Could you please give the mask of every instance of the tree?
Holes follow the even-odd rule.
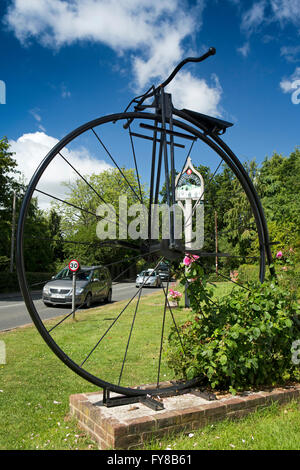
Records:
[[[61,245],[59,245],[59,232],[57,227],[59,223],[58,215],[53,213],[48,217],[43,211],[39,209],[36,197],[31,202],[26,219],[24,235],[24,257],[26,270],[32,272],[45,272],[53,270],[55,259],[61,255]],[[17,194],[16,209],[16,219],[17,219],[26,189],[23,181],[15,177],[21,173],[17,169],[17,164],[10,149],[8,140],[5,136],[0,142],[0,183],[1,187],[0,198],[0,270],[3,271],[7,270],[10,262],[10,253],[12,229],[12,204],[14,190]],[[58,241],[54,244],[49,241],[53,235],[53,231],[57,232],[56,238]],[[48,243],[44,242],[48,236]]]
[[[19,189],[19,184],[15,180],[12,175],[15,174],[20,173],[17,169],[17,164],[13,157],[14,153],[9,151],[9,147],[8,139],[5,137],[0,140],[0,185],[1,189],[0,196],[0,207],[7,208],[9,204],[13,191]]]
[[[283,245],[295,246],[295,244],[300,245],[300,206],[299,202],[300,194],[300,150],[297,148],[287,157],[274,153],[271,158],[266,158],[263,162],[259,173],[258,184],[259,192],[270,230],[270,235],[271,241],[276,241]]]
[[[0,189],[1,187],[0,196],[0,270],[4,270],[8,268],[10,259],[11,224],[12,216],[12,210],[13,192],[20,189],[19,185],[14,179],[13,175],[19,172],[16,170],[17,164],[13,157],[13,153],[9,151],[9,144],[7,138],[5,137],[0,140]]]
[[[230,207],[225,211],[223,219],[227,228],[226,238],[229,246],[230,253],[236,256],[242,256],[236,263],[237,265],[243,262],[243,257],[252,256],[259,256],[258,237],[257,229],[251,205],[245,192],[241,184],[237,178],[233,178],[231,182]],[[254,159],[253,160],[244,164],[246,170],[254,184],[256,183],[258,167]]]
[[[116,218],[116,237],[117,239],[121,228],[126,229],[125,224],[120,223],[120,217],[125,216],[119,208],[119,195],[127,199],[127,206],[143,201],[147,206],[147,190],[141,185],[141,193],[134,169],[122,169],[123,177],[117,168],[103,171],[99,174],[93,174],[85,177],[87,183],[81,179],[65,184],[68,192],[65,198],[66,203],[52,203],[55,210],[61,218],[60,227],[63,235],[65,262],[72,257],[77,257],[81,264],[94,265],[119,263],[119,272],[122,267],[127,266],[127,259],[136,256],[138,252],[115,246],[103,246],[103,241],[97,235],[97,226],[103,218],[95,215],[100,214],[113,223]],[[110,215],[103,213],[110,208]],[[133,219],[129,217],[128,222]],[[128,234],[125,239],[129,239]],[[123,263],[118,262],[123,259]]]

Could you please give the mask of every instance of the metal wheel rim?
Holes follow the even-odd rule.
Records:
[[[60,360],[81,377],[97,386],[104,388],[108,388],[112,391],[118,393],[135,396],[148,394],[153,395],[163,391],[168,392],[176,391],[191,387],[199,382],[197,378],[165,388],[137,389],[119,386],[115,384],[105,381],[83,369],[68,356],[64,352],[53,339],[46,329],[33,303],[29,290],[26,278],[26,273],[24,265],[23,248],[23,240],[24,226],[29,205],[35,188],[44,171],[58,152],[74,139],[90,128],[116,120],[136,118],[161,121],[160,116],[155,116],[149,113],[144,113],[130,112],[128,113],[118,113],[95,119],[84,124],[71,132],[58,142],[52,150],[48,153],[39,166],[32,177],[26,192],[21,209],[18,223],[17,236],[17,249],[16,264],[20,287],[29,313],[37,329],[47,344]],[[195,135],[212,148],[228,165],[233,171],[241,183],[246,193],[251,199],[251,204],[254,211],[260,242],[262,247],[260,261],[260,268],[261,270],[260,279],[263,283],[264,275],[265,257],[264,252],[267,236],[265,229],[253,189],[233,160],[231,155],[225,152],[225,148],[220,147],[221,138],[216,143],[210,139],[200,130],[190,125],[195,123],[184,115],[184,118],[190,123],[174,120],[173,123],[183,129],[187,130]],[[181,118],[183,113],[174,111],[174,114]]]

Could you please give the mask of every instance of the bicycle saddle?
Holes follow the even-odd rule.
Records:
[[[222,120],[203,114],[190,110],[186,109],[182,109],[182,111],[201,124],[204,125],[207,130],[207,133],[217,132],[219,134],[223,134],[225,133],[227,128],[233,126],[233,123],[232,123]]]

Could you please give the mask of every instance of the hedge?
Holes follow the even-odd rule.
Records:
[[[18,279],[16,271],[12,273],[8,272],[0,272],[0,293],[14,292],[18,292],[20,291]],[[30,287],[34,290],[38,290],[42,288],[44,283],[50,279],[54,273],[26,273],[28,283]]]

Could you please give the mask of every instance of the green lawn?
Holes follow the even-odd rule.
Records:
[[[96,448],[89,438],[77,428],[76,421],[68,417],[69,405],[69,396],[76,393],[96,391],[96,387],[82,379],[63,364],[51,351],[33,326],[17,329],[0,334],[0,340],[4,341],[6,346],[7,363],[0,366],[0,449],[81,449]],[[183,437],[172,440],[172,447],[176,444],[176,448],[214,448],[228,448],[229,444],[242,446],[244,438],[249,445],[270,445],[291,447],[299,444],[300,428],[300,411],[295,405],[285,413],[279,409],[273,409],[270,415],[266,415],[266,429],[260,427],[263,421],[259,414],[257,418],[257,424],[252,424],[252,417],[237,423],[219,424],[214,428],[205,429],[191,437]],[[162,293],[158,292],[142,298],[139,312],[136,319],[121,385],[136,385],[156,381],[162,323],[163,302]],[[52,331],[53,337],[74,360],[81,362],[122,310],[127,302],[120,302],[110,305],[78,312],[75,321],[68,319]],[[87,369],[107,380],[117,382],[135,310],[136,299],[111,329],[86,363]],[[184,322],[189,311],[182,306],[174,311],[177,323]],[[161,380],[172,377],[163,359],[161,370]],[[165,339],[172,322],[171,314],[167,314],[165,328]],[[279,441],[279,429],[286,427],[286,440]],[[223,295],[227,286],[219,284],[215,295]],[[46,322],[48,329],[56,324],[57,319]],[[151,448],[160,448],[159,442],[155,442]],[[274,432],[269,430],[274,420]],[[255,442],[247,438],[255,435]],[[234,441],[229,441],[231,436],[235,436]],[[170,440],[160,445],[167,446]],[[292,427],[294,434],[290,436]],[[235,429],[240,431],[232,434]],[[217,429],[217,435],[212,434]]]
[[[182,434],[158,440],[154,440],[144,448],[149,449],[194,450],[300,450],[300,404],[294,401],[284,406],[280,406],[276,403],[269,407],[258,411],[242,419],[232,421],[226,420],[189,433]]]
[[[0,449],[25,449],[48,448],[64,449],[85,448],[90,444],[89,440],[79,432],[74,421],[65,421],[69,406],[69,396],[74,393],[97,391],[96,387],[82,379],[63,364],[52,352],[34,327],[27,327],[13,330],[9,332],[0,333],[0,340],[5,341],[7,361],[6,365],[0,365]],[[156,294],[142,297],[132,336],[122,379],[121,385],[133,386],[156,381],[164,305],[161,290]],[[77,312],[75,322],[70,318],[53,330],[52,335],[57,342],[72,359],[80,363],[94,346],[124,307],[127,302],[119,302],[84,311]],[[136,299],[111,329],[86,363],[87,370],[111,382],[117,384],[135,309]],[[176,321],[183,321],[187,313],[186,309],[176,309]],[[169,372],[163,359],[160,378],[165,381]],[[169,312],[165,324],[165,339],[172,321]],[[48,330],[57,323],[58,319],[45,322]]]

